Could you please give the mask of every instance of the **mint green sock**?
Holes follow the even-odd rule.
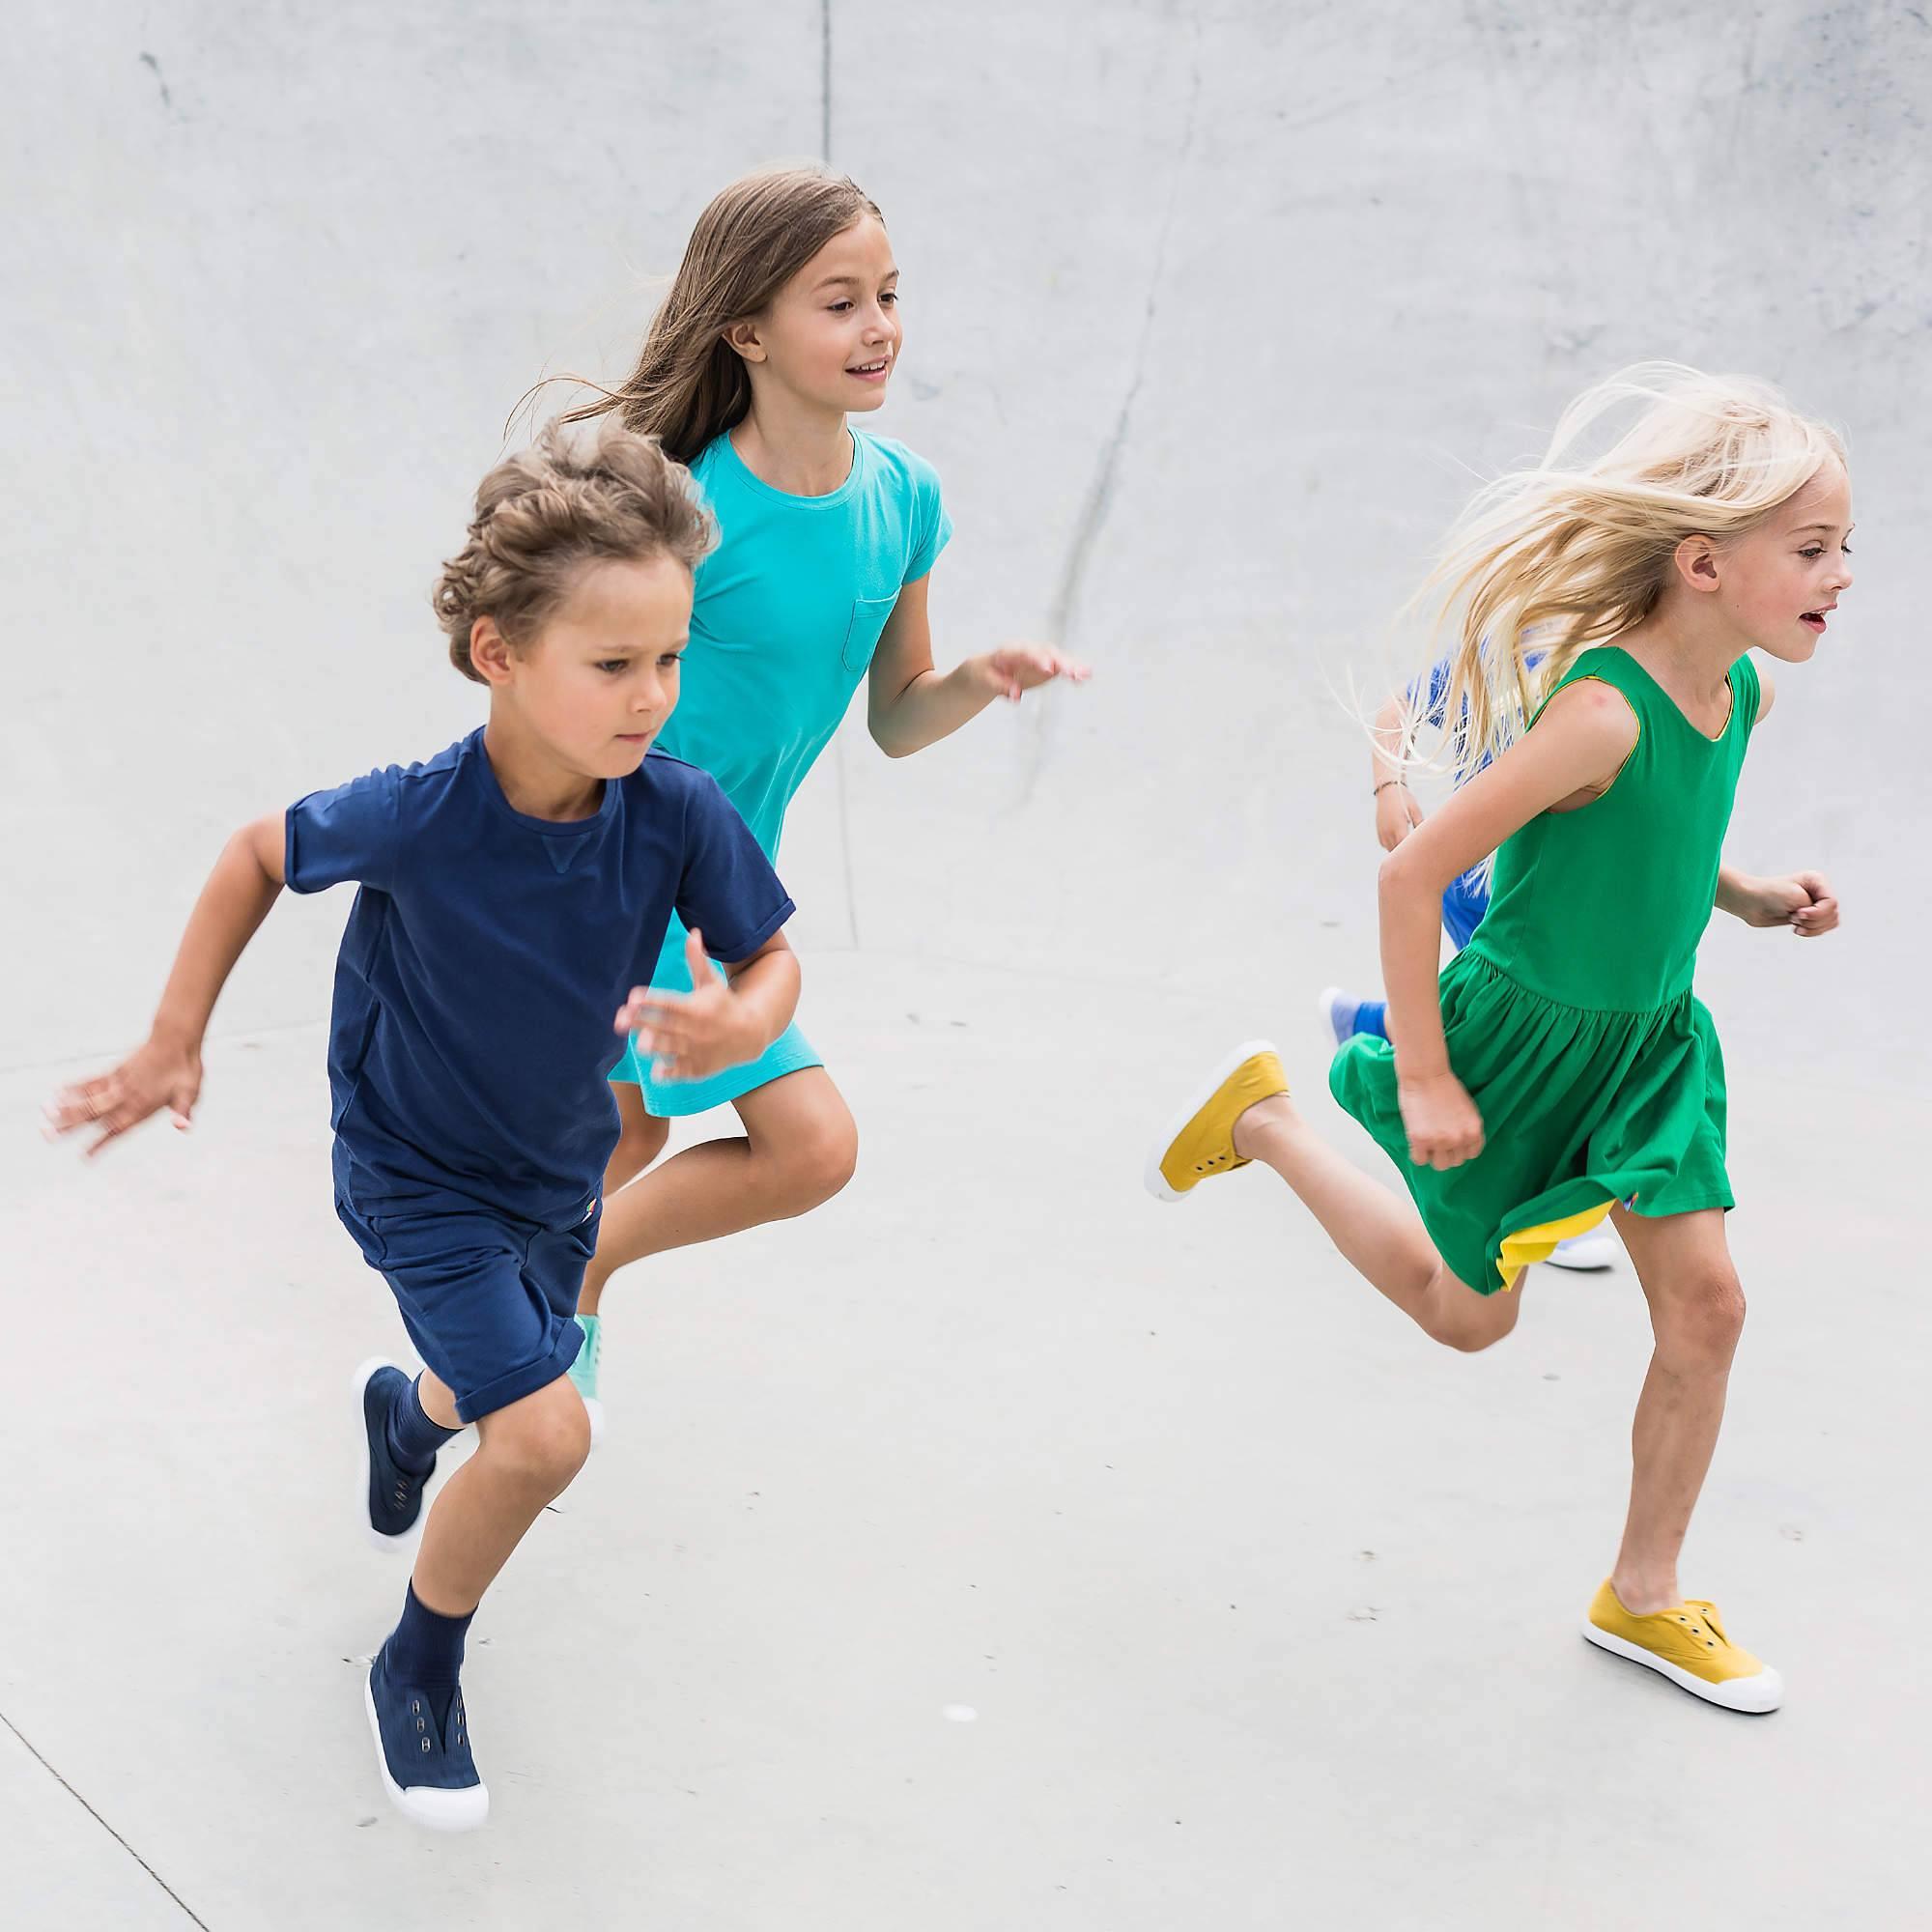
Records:
[[[579,1313],[574,1318],[582,1331],[584,1340],[568,1372],[570,1378],[582,1397],[590,1401],[597,1398],[598,1368],[601,1351],[601,1319],[597,1316]]]

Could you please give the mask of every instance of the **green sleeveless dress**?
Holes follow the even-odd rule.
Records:
[[[1412,1164],[1399,1107],[1394,1054],[1386,1040],[1357,1036],[1339,1049],[1330,1070],[1331,1091],[1398,1165],[1439,1254],[1460,1278],[1484,1294],[1513,1286],[1520,1268],[1603,1219],[1614,1202],[1653,1217],[1734,1205],[1725,1167],[1725,1088],[1720,1047],[1708,1011],[1690,991],[1697,945],[1713,912],[1724,835],[1761,692],[1748,656],[1730,668],[1731,715],[1716,740],[1705,737],[1633,656],[1613,644],[1583,651],[1556,689],[1586,678],[1611,685],[1629,703],[1640,726],[1636,747],[1605,794],[1579,810],[1540,814],[1509,838],[1496,853],[1492,906],[1469,945],[1444,969],[1438,985],[1450,1064],[1484,1117],[1485,1151],[1472,1161],[1443,1173]]]

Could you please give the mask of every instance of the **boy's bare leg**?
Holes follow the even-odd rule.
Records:
[[[718,1238],[765,1222],[801,1215],[839,1191],[850,1178],[857,1159],[857,1127],[835,1084],[823,1068],[808,1068],[784,1075],[741,1096],[733,1103],[747,1134],[697,1143],[606,1196],[596,1249],[579,1297],[579,1313],[598,1314],[605,1285],[616,1270],[647,1256]],[[636,1151],[647,1144],[648,1130],[637,1124],[647,1120],[637,1087],[620,1084],[617,1091],[626,1142]]]
[[[470,1613],[541,1510],[570,1484],[589,1453],[589,1427],[582,1403],[565,1376],[478,1421],[477,1451],[445,1481],[427,1516],[412,1582],[420,1602],[442,1616],[460,1617]],[[444,1427],[457,1426],[451,1391],[425,1369],[419,1389],[425,1412]]]

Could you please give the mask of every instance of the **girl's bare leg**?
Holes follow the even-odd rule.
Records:
[[[1632,1492],[1628,1520],[1610,1581],[1627,1610],[1642,1615],[1668,1608],[1683,1601],[1677,1572],[1679,1554],[1715,1449],[1724,1410],[1729,1371],[1744,1321],[1745,1298],[1726,1247],[1722,1211],[1716,1209],[1652,1219],[1618,1208],[1614,1218],[1649,1302],[1655,1348],[1634,1419]]]
[[[741,1096],[733,1104],[747,1132],[742,1136],[700,1142],[607,1195],[596,1248],[580,1295],[580,1313],[598,1314],[605,1284],[618,1269],[647,1256],[717,1238],[766,1222],[804,1214],[840,1190],[854,1172],[857,1155],[857,1125],[837,1088],[823,1067],[789,1073]],[[626,1136],[619,1142],[619,1157],[633,1160],[649,1146],[650,1131],[638,1088],[620,1084],[616,1090]]]
[[[1372,1285],[1434,1338],[1449,1347],[1471,1351],[1490,1347],[1515,1327],[1520,1301],[1521,1274],[1511,1292],[1481,1295],[1452,1272],[1436,1251],[1411,1203],[1362,1175],[1314,1131],[1287,1094],[1276,1094],[1247,1109],[1235,1123],[1234,1142],[1236,1153],[1271,1167],[1309,1208],[1341,1253]]]

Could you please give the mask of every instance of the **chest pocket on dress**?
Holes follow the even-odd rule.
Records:
[[[864,672],[868,667],[885,625],[897,600],[895,595],[882,598],[859,598],[854,600],[841,655],[843,667],[849,671]]]

